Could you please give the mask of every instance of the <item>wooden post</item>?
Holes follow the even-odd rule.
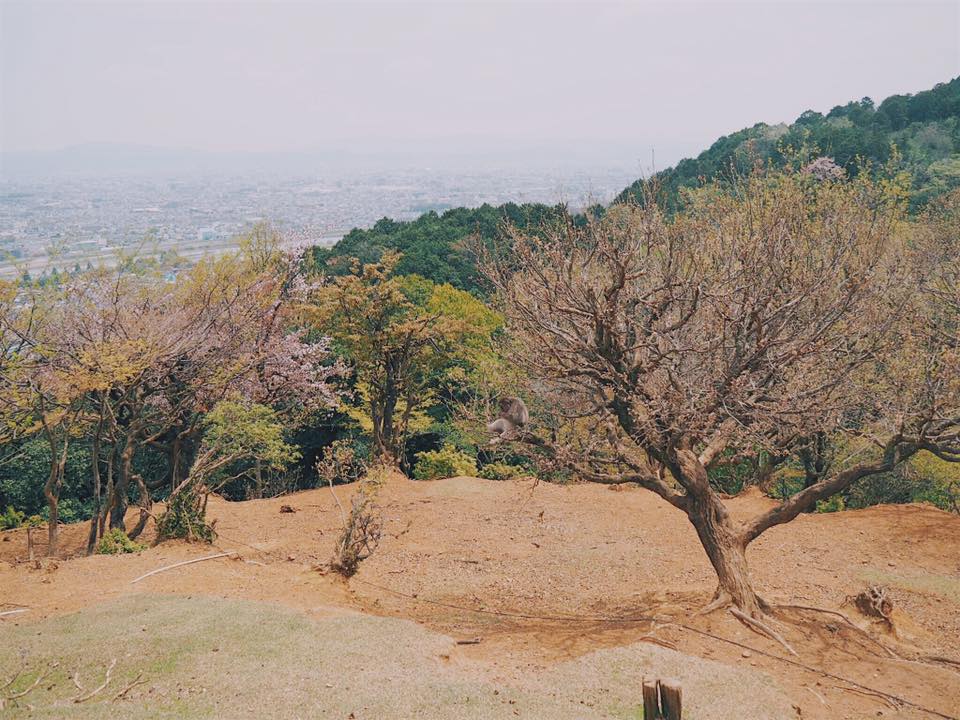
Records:
[[[656,720],[660,717],[658,691],[658,684],[656,680],[644,680],[642,683],[642,688],[644,715],[644,720]]]
[[[28,525],[27,532],[28,560],[33,561],[34,557],[32,535],[32,527]]]
[[[661,698],[662,715],[667,720],[681,720],[681,711],[682,689],[678,680],[663,680],[659,682]]]
[[[643,680],[642,685],[644,720],[682,720],[681,713],[682,688],[678,680],[671,679],[665,680]]]

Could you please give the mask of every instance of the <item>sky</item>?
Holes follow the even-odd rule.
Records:
[[[824,111],[853,99],[919,91],[960,75],[960,2],[596,2],[293,3],[289,2],[19,2],[0,0],[0,149],[6,151],[49,150],[86,143],[115,143],[222,152],[291,152],[339,147],[386,151],[402,148],[442,148],[454,151],[595,149],[598,155],[655,153],[660,166],[707,147],[717,137],[757,122],[790,122],[806,109]]]

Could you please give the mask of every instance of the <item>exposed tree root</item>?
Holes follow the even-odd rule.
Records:
[[[658,645],[674,651],[678,651],[678,646],[672,642],[658,638],[652,635],[644,635],[637,639],[641,642],[645,642]]]
[[[897,696],[891,695],[878,691],[869,690],[864,688],[856,687],[847,687],[835,685],[837,689],[855,693],[866,696],[876,698],[882,701],[890,708],[897,711],[902,710],[903,706]]]
[[[786,641],[781,635],[764,623],[735,608],[730,608],[730,613],[753,629],[763,634],[779,643],[789,652],[795,656],[799,655]]]
[[[931,662],[938,663],[960,668],[960,659],[937,655],[925,655],[921,658]]]
[[[718,589],[710,602],[694,614],[694,618],[707,615],[724,608],[728,606],[732,603],[732,598],[728,592]]]
[[[857,626],[848,616],[841,612],[826,608],[812,606],[789,604],[777,605],[777,607],[783,609],[789,609],[804,610],[832,615],[841,619],[854,631],[882,649],[890,658],[903,659],[897,653],[865,630]]]
[[[693,617],[700,617],[728,607],[734,605],[733,599],[730,593],[718,587],[709,603],[699,610],[694,613]],[[759,595],[755,595],[759,608],[765,613],[770,612],[776,608]]]

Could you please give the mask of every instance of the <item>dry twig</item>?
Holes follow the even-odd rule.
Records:
[[[131,581],[131,585],[151,576],[172,569],[186,565],[238,554],[235,550],[225,552],[193,559],[176,563],[159,568],[149,572]]]
[[[142,679],[144,673],[140,672],[135,679],[115,695],[113,696],[112,701],[120,700],[128,692],[136,686],[140,684],[144,684],[146,681]]]
[[[73,703],[81,703],[93,697],[106,688],[110,684],[112,672],[117,662],[115,657],[107,669],[103,683],[96,688],[85,694],[74,698]]]
[[[55,668],[59,666],[59,663],[55,662],[49,665],[44,672],[40,673],[31,685],[23,690],[13,694],[5,696],[0,696],[0,709],[3,709],[7,701],[24,697],[37,687]],[[23,669],[21,668],[14,677],[14,678],[3,686],[5,688],[11,685],[21,676]]]

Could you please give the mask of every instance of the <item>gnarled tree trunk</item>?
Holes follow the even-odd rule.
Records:
[[[48,439],[51,450],[51,464],[48,479],[43,488],[43,492],[47,502],[49,511],[48,534],[48,556],[52,557],[56,556],[58,541],[59,505],[59,496],[62,485],[65,468],[69,438],[68,434],[64,433],[62,444],[58,451],[55,435],[48,429]]]
[[[754,618],[762,614],[761,602],[752,585],[745,554],[746,547],[740,527],[732,521],[719,498],[711,493],[701,498],[690,497],[687,509],[688,518],[695,528],[702,545],[717,575],[718,586],[714,601],[721,605],[728,601]]]
[[[132,472],[132,465],[136,444],[132,437],[128,438],[120,457],[119,475],[114,490],[113,503],[110,513],[110,529],[116,529],[125,530],[125,514],[127,507],[127,495]]]
[[[710,486],[706,468],[701,460],[691,450],[679,450],[677,454],[677,462],[673,472],[687,491],[685,510],[717,575],[718,587],[714,602],[719,605],[730,602],[744,612],[755,617],[762,614],[761,603],[752,585],[746,559],[746,543],[742,527],[733,521],[719,496]]]

